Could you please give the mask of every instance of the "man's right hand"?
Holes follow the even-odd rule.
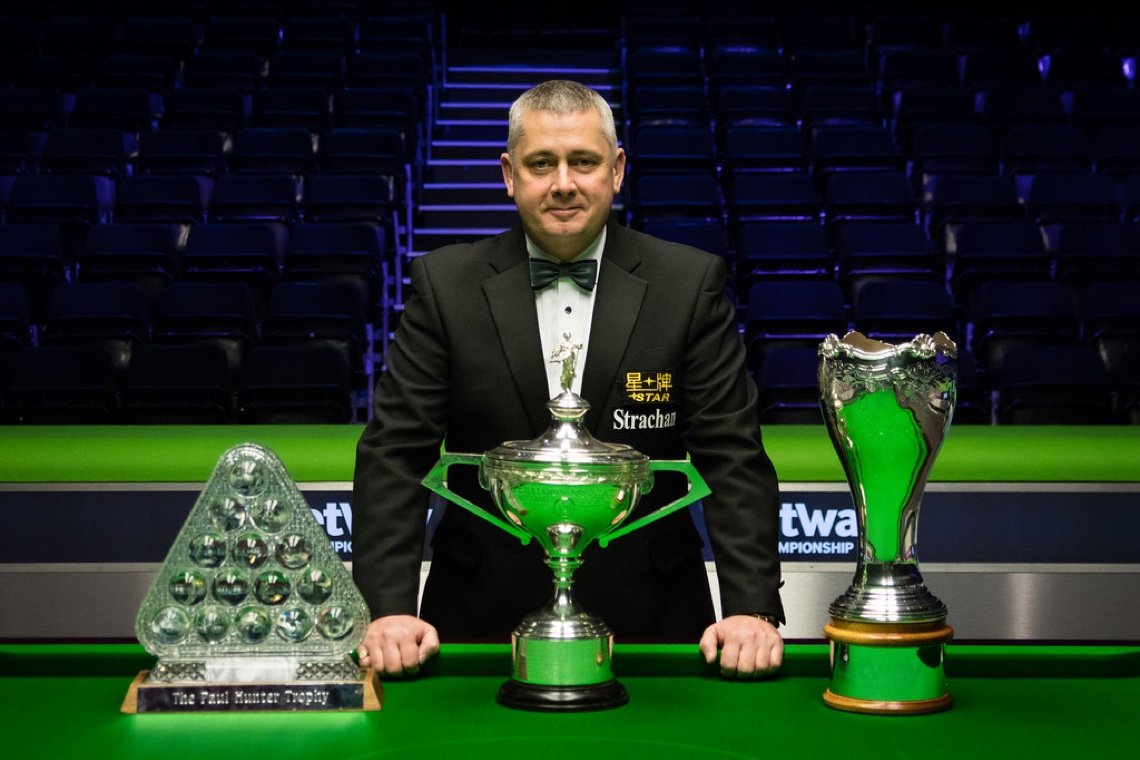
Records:
[[[378,617],[370,623],[363,641],[358,648],[360,664],[391,676],[410,675],[416,673],[421,665],[439,651],[439,638],[435,628],[422,619],[409,615],[391,615]]]

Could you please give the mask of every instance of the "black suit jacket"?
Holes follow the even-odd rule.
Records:
[[[748,375],[733,306],[724,293],[728,269],[719,257],[610,224],[601,262],[581,394],[591,405],[585,424],[600,441],[626,443],[654,459],[683,459],[687,452],[714,492],[703,501],[705,521],[716,561],[723,614],[758,612],[781,615],[777,542],[778,499],[776,474],[761,444],[754,385]],[[376,389],[373,415],[358,443],[354,490],[354,577],[374,615],[415,613],[428,492],[420,482],[438,458],[444,437],[448,451],[481,453],[509,440],[532,440],[550,425],[548,389],[524,235],[519,227],[479,242],[445,247],[411,262],[412,290]],[[689,640],[713,619],[699,535],[687,510],[683,510],[602,547],[588,547],[575,580],[575,595],[582,606],[606,620],[620,637]],[[432,540],[432,567],[419,614],[452,638],[506,636],[521,617],[550,599],[552,577],[534,543],[526,547],[507,533],[453,505],[445,513]],[[487,493],[478,487],[475,467],[451,467],[449,487],[498,515]],[[639,514],[677,498],[685,484],[659,475],[653,490],[642,499]]]

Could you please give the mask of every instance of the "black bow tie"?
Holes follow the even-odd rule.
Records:
[[[597,272],[597,261],[592,259],[577,261],[569,263],[557,263],[546,259],[531,258],[529,262],[532,289],[540,290],[548,286],[561,276],[568,276],[582,289],[589,291],[594,289]]]

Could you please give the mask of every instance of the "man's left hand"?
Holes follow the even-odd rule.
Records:
[[[783,656],[783,640],[776,628],[764,620],[748,615],[734,615],[725,618],[710,626],[704,632],[698,645],[707,663],[711,664],[716,661],[718,648],[720,649],[720,665],[722,676],[743,679],[763,677],[774,673],[781,667]]]

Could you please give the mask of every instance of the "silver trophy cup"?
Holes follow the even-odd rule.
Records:
[[[852,585],[829,606],[830,622],[823,631],[832,644],[832,683],[823,700],[834,708],[859,712],[929,712],[950,706],[942,669],[943,644],[952,636],[945,605],[928,590],[919,571],[917,544],[919,510],[927,479],[950,423],[956,400],[956,345],[943,333],[917,335],[910,341],[893,346],[852,331],[842,339],[829,335],[820,347],[819,384],[823,417],[844,470],[855,502],[859,534],[859,555]]]
[[[628,446],[597,441],[581,424],[590,404],[571,390],[576,350],[555,352],[562,359],[562,392],[547,403],[553,421],[543,435],[531,441],[509,441],[482,454],[444,454],[423,482],[428,488],[526,542],[538,540],[554,578],[554,595],[548,606],[523,618],[512,634],[512,674],[499,691],[498,702],[511,707],[536,710],[592,710],[618,706],[629,701],[624,687],[614,678],[611,667],[613,633],[604,621],[579,607],[572,596],[573,574],[582,563],[582,552],[596,540],[600,546],[695,502],[711,492],[689,461],[654,461]],[[642,495],[652,489],[654,472],[666,470],[682,472],[689,480],[689,490],[683,497],[625,525]],[[489,491],[502,517],[494,515],[447,488],[447,470],[454,465],[478,465],[480,485]]]

